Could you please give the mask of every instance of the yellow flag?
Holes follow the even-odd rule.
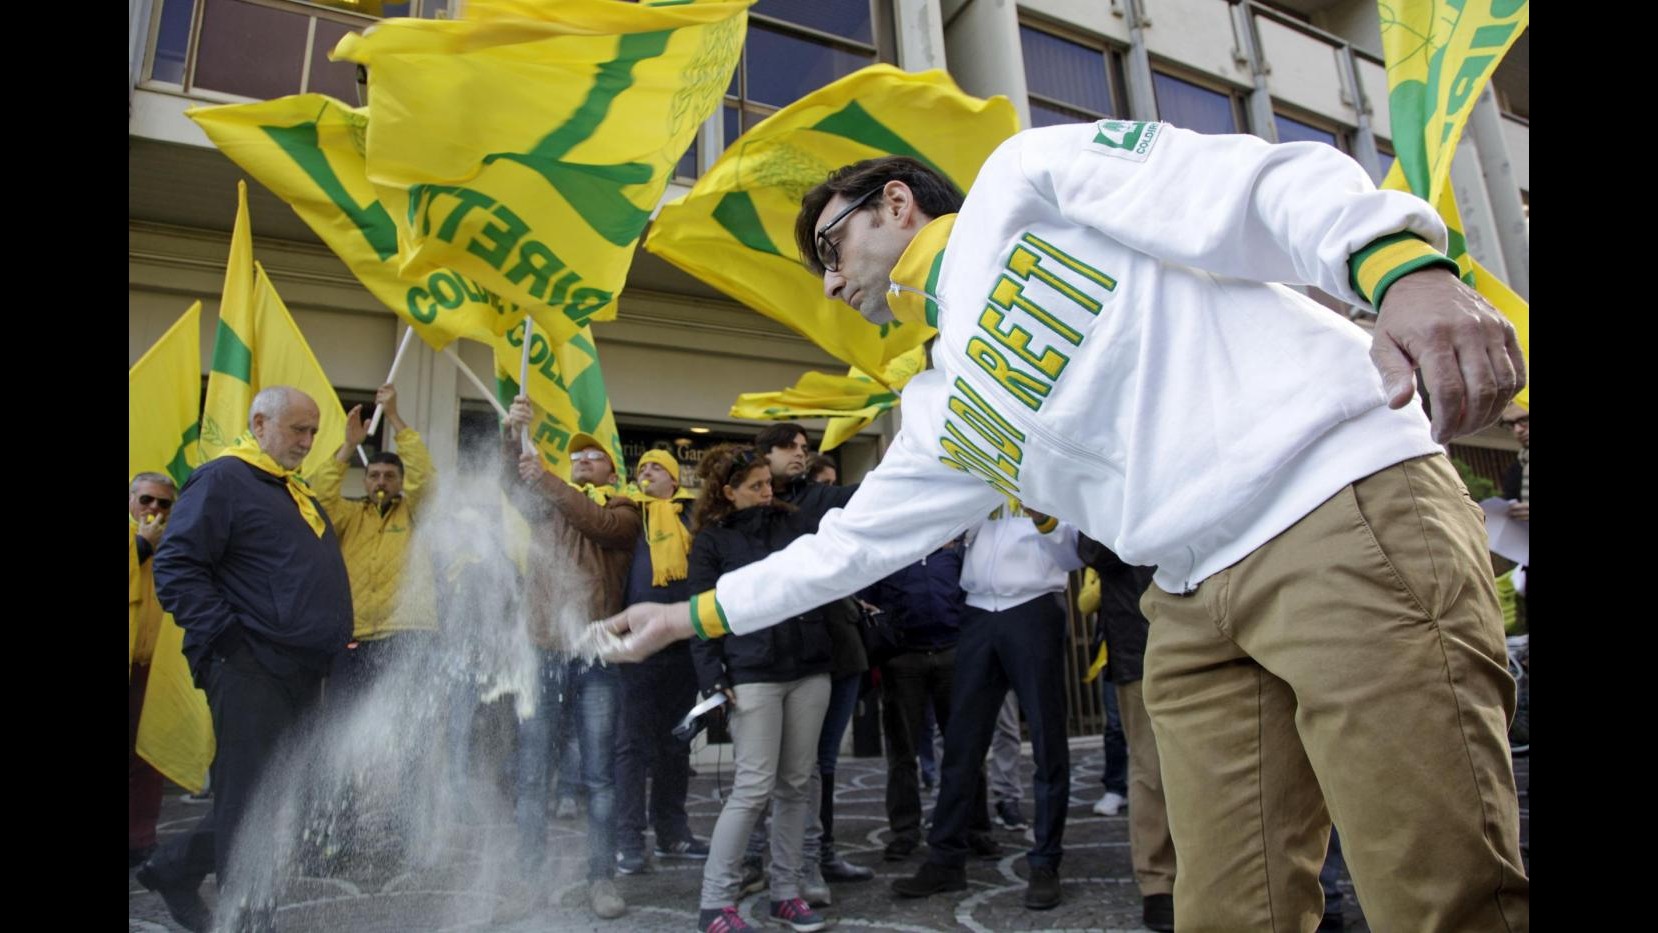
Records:
[[[834,449],[898,403],[897,391],[889,391],[886,387],[900,388],[926,366],[925,348],[916,346],[884,367],[880,381],[853,366],[844,377],[814,371],[808,372],[792,387],[778,392],[746,393],[739,395],[730,412],[730,416],[747,420],[792,421],[813,418],[829,418],[820,450]]]
[[[571,476],[567,445],[576,433],[588,434],[600,442],[610,454],[619,476],[624,478],[627,467],[590,328],[584,325],[572,338],[553,348],[538,328],[532,335],[527,392],[537,411],[530,428],[531,438],[550,470],[567,479]],[[524,327],[522,323],[495,341],[496,377],[504,405],[521,392],[517,381],[521,371]]]
[[[201,396],[201,372],[199,338],[201,302],[195,302],[129,370],[129,479],[140,472],[156,472],[170,475],[176,485],[181,486],[198,463],[198,442]]]
[[[1451,163],[1467,119],[1496,65],[1529,23],[1529,2],[1447,4],[1433,0],[1379,0],[1383,42],[1389,85],[1389,106],[1396,159],[1381,187],[1412,192],[1435,206],[1449,229],[1448,255],[1459,264],[1463,280],[1476,289],[1515,326],[1528,367],[1528,385],[1514,400],[1529,409],[1529,305],[1468,254],[1462,223],[1449,180]]]
[[[594,0],[468,0],[462,20],[392,19],[342,39],[330,57],[358,62],[369,68],[368,174],[396,224],[402,275],[411,278],[450,266],[503,298],[524,306],[555,344],[571,339],[588,321],[611,319],[641,231],[702,122],[719,106],[741,50],[749,0],[694,0],[656,5]]]
[[[184,633],[169,614],[163,614],[150,668],[136,742],[136,753],[172,781],[197,793],[203,789],[215,749],[211,718],[205,694],[194,686],[182,648]]]
[[[837,358],[870,374],[881,374],[890,361],[922,343],[936,331],[922,324],[869,324],[852,307],[824,298],[821,280],[804,267],[792,234],[802,195],[838,167],[865,159],[889,155],[909,155],[939,170],[965,192],[994,148],[1018,130],[1016,111],[1006,98],[978,99],[964,94],[942,69],[912,74],[888,65],[874,65],[836,81],[782,109],[738,139],[685,197],[664,206],[646,238],[645,248],[755,310],[794,329]]]
[[[368,118],[367,108],[354,108],[320,94],[302,94],[255,103],[196,108],[185,111],[225,155],[285,201],[336,254],[372,294],[399,315],[428,345],[440,350],[461,336],[486,342],[522,317],[522,312],[453,269],[437,268],[410,282],[400,278],[396,226],[367,177],[364,149]]]
[[[288,385],[309,394],[318,406],[321,416],[319,431],[301,473],[333,455],[344,441],[345,414],[336,393],[262,267],[252,257],[251,237],[247,215],[246,184],[238,181],[239,202],[222,296],[200,438],[202,462],[215,456],[247,431],[249,407],[256,392],[271,385]]]

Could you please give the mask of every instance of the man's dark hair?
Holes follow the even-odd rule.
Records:
[[[816,275],[821,276],[825,271],[817,256],[816,239],[816,222],[826,205],[837,195],[853,200],[894,180],[905,182],[914,196],[916,206],[930,217],[935,218],[959,212],[964,196],[953,183],[933,169],[912,157],[888,156],[853,163],[832,172],[826,180],[806,193],[795,226],[796,241],[804,263]],[[877,210],[883,199],[876,195],[863,203],[858,210]]]
[[[778,422],[763,429],[756,435],[754,446],[764,453],[768,455],[773,448],[791,446],[798,435],[803,435],[807,433],[803,427],[795,423],[787,422]]]
[[[396,453],[387,451],[382,451],[376,453],[369,457],[368,464],[388,463],[394,465],[402,476],[405,472],[404,463]]]
[[[812,455],[808,459],[804,475],[811,481],[821,471],[826,468],[835,470],[838,478],[839,470],[838,466],[833,458],[820,452]]]

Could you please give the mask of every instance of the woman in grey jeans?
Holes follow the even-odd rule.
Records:
[[[816,765],[818,739],[830,695],[831,644],[821,607],[755,634],[694,642],[691,650],[703,696],[725,692],[735,768],[732,791],[716,823],[704,872],[698,928],[703,933],[725,933],[751,929],[736,909],[747,837],[771,798],[775,795],[769,916],[801,933],[825,929],[828,923],[801,898],[802,847],[810,807],[809,782]],[[814,529],[819,517],[773,499],[770,471],[764,455],[752,448],[726,444],[709,452],[698,467],[702,485],[692,521],[696,534],[689,559],[691,591],[712,588],[722,573],[761,559]]]

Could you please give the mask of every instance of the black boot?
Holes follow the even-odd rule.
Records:
[[[949,867],[928,860],[912,877],[898,879],[892,883],[892,889],[898,896],[910,898],[929,896],[936,893],[965,890],[967,886],[964,867]]]
[[[839,856],[832,844],[826,837],[822,844],[820,855],[820,870],[824,879],[831,882],[858,882],[870,880],[875,876],[873,870],[849,862]]]

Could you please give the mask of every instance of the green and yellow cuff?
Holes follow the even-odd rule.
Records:
[[[723,611],[719,605],[715,596],[715,590],[711,589],[693,596],[690,601],[691,624],[698,637],[704,640],[721,637],[729,633],[730,629]]]
[[[1038,531],[1044,534],[1048,534],[1055,530],[1059,523],[1057,517],[1049,516],[1045,520],[1034,523]]]
[[[1429,266],[1442,266],[1457,274],[1458,268],[1455,262],[1433,248],[1419,236],[1409,232],[1402,232],[1377,239],[1353,255],[1349,261],[1351,281],[1356,291],[1379,310],[1386,290],[1402,276]]]

